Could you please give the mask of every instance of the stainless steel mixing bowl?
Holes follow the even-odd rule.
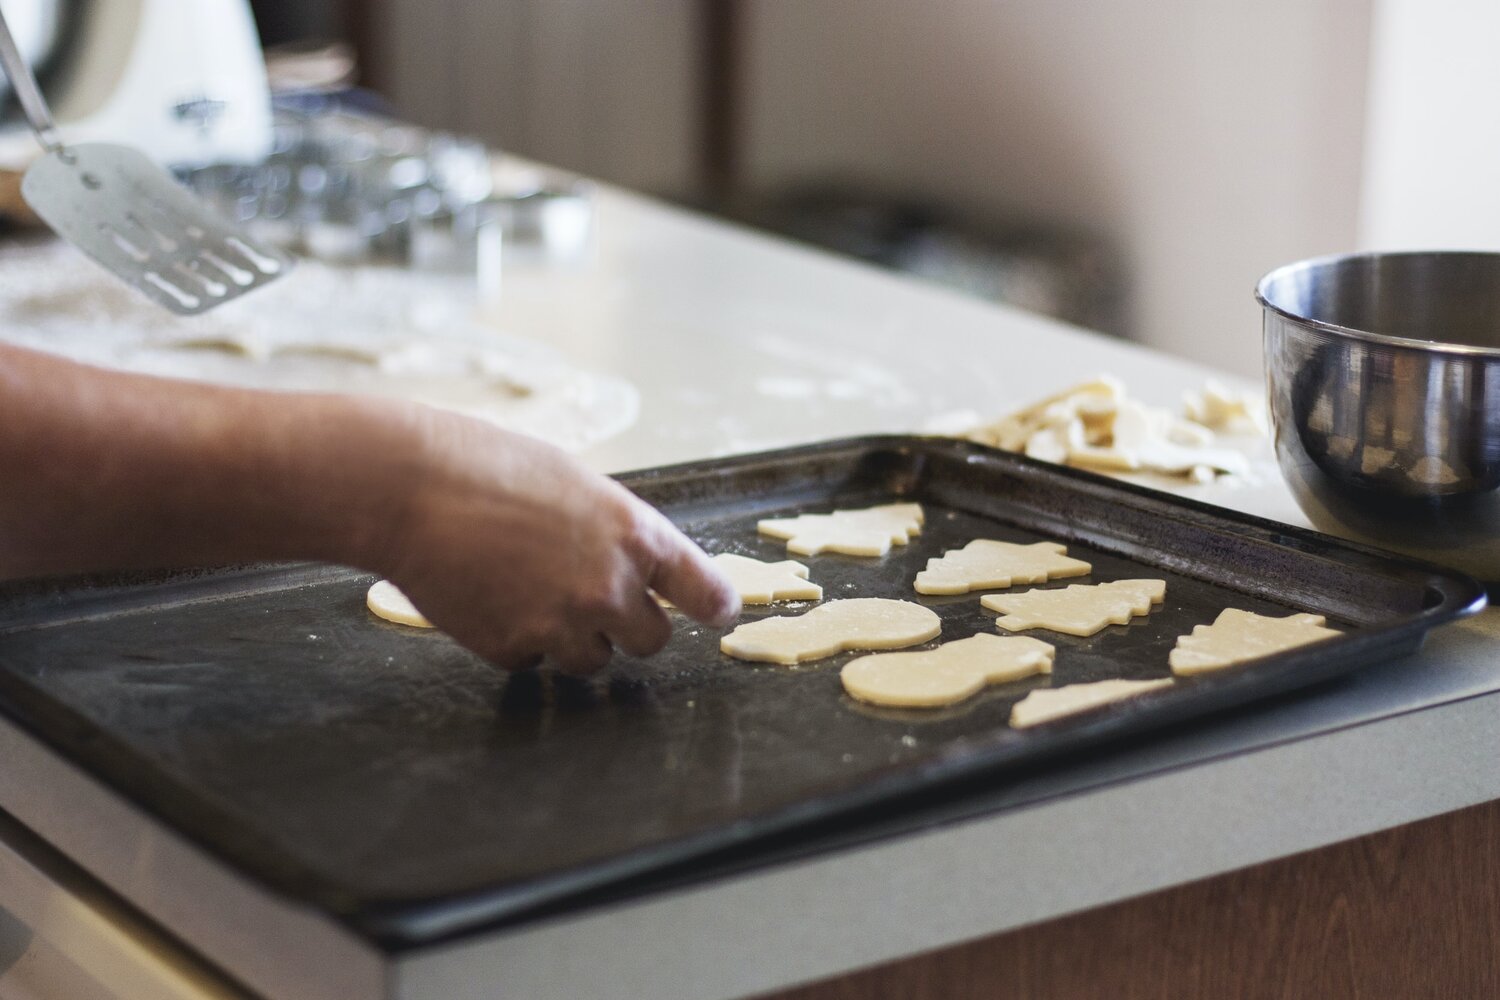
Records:
[[[1460,252],[1361,253],[1315,259],[1280,267],[1262,278],[1255,295],[1263,308],[1265,358],[1276,452],[1281,470],[1302,509],[1319,529],[1451,565],[1489,582],[1500,580],[1500,253]]]

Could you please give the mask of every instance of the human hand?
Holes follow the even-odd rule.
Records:
[[[364,563],[392,579],[432,623],[470,649],[509,670],[529,666],[545,657],[566,672],[588,672],[604,666],[615,647],[636,656],[661,650],[671,635],[671,621],[649,591],[655,591],[689,616],[715,627],[732,624],[741,603],[729,582],[701,550],[659,513],[614,481],[593,473],[559,449],[472,419],[429,409],[406,410],[417,433],[406,436],[412,454],[397,457],[405,484],[401,501],[386,513],[386,528],[368,533],[376,541]]]
[[[506,667],[520,667],[546,655],[568,671],[602,667],[614,646],[641,656],[658,650],[670,636],[670,620],[647,590],[652,588],[706,624],[728,624],[739,611],[735,591],[702,552],[658,513],[622,488],[554,448],[459,415],[377,397],[258,391],[104,370],[29,349],[0,344],[0,468],[27,470],[0,489],[0,580],[149,568],[308,559],[343,563],[379,572],[393,580],[436,625],[470,648]]]

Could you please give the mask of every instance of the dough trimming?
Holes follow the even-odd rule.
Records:
[[[1067,716],[1091,710],[1110,703],[1133,698],[1145,693],[1172,685],[1172,678],[1150,680],[1135,680],[1113,679],[1090,683],[1069,685],[1057,688],[1039,688],[1032,691],[1012,708],[1010,723],[1013,728],[1025,728]]]
[[[432,624],[393,583],[387,580],[379,580],[368,589],[366,603],[370,611],[380,618],[400,624],[422,628],[434,628]]]

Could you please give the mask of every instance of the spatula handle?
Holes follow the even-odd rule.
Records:
[[[3,13],[0,13],[0,60],[30,124],[40,143],[50,152],[61,147],[50,110],[43,96],[31,67],[22,55],[6,22]]]

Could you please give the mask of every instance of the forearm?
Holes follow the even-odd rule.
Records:
[[[463,644],[504,667],[522,666],[546,654],[565,670],[601,667],[615,646],[645,656],[666,644],[672,626],[652,592],[701,621],[724,625],[737,615],[740,603],[727,578],[659,513],[555,448],[471,418],[415,405],[350,397],[253,392],[111,372],[0,344],[0,579],[115,569],[196,566],[277,559],[308,559],[352,564],[393,578],[433,622]]]
[[[329,396],[261,393],[111,372],[8,346],[0,347],[0,576],[11,578],[94,570],[197,565],[288,558],[357,562],[383,547],[378,535],[398,513],[406,439],[412,435],[404,408]]]

